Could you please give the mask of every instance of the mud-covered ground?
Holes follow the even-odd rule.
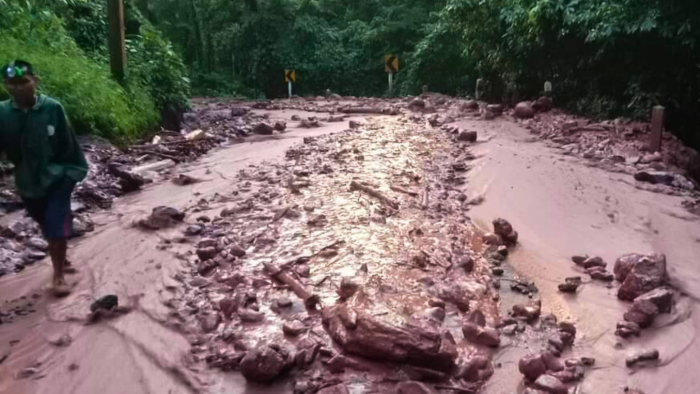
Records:
[[[115,190],[106,196],[114,208],[103,211],[84,191],[76,202],[94,231],[74,242],[70,256],[81,272],[69,280],[75,292],[61,301],[48,296],[49,262],[40,261],[44,249],[33,226],[16,213],[2,218],[4,260],[28,268],[0,279],[5,304],[0,305],[0,392],[133,393],[207,392],[216,393],[495,393],[532,392],[568,393],[679,392],[700,385],[690,370],[699,363],[696,348],[697,268],[692,264],[700,243],[697,217],[691,212],[698,197],[690,177],[692,160],[680,161],[682,146],[668,137],[665,155],[643,153],[645,126],[631,123],[575,124],[564,113],[538,113],[532,121],[517,121],[495,107],[431,94],[421,100],[325,99],[249,103],[198,99],[183,133],[165,133],[124,150],[101,146],[94,160],[97,176],[81,190]],[[658,350],[658,360],[626,362],[632,352]],[[93,302],[106,295],[118,295],[119,306],[108,311]],[[630,252],[650,254],[618,269],[615,259]],[[617,301],[655,288],[656,293],[643,301]],[[571,262],[571,255],[586,255],[596,258]],[[663,265],[651,253],[665,253]]]

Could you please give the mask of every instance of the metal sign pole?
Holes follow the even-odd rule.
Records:
[[[389,93],[390,94],[392,93],[393,81],[393,73],[389,72],[388,75]]]
[[[290,80],[288,83],[288,96],[291,100],[292,94],[292,83]]]

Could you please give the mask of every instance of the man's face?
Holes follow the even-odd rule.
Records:
[[[32,100],[36,94],[38,81],[36,77],[32,75],[24,75],[26,76],[9,78],[5,79],[5,87],[17,102],[28,102]]]

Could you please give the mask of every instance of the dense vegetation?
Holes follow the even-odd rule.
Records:
[[[399,94],[417,94],[424,83],[433,91],[454,94],[472,93],[477,77],[487,81],[487,97],[493,100],[536,97],[546,80],[552,81],[556,104],[599,117],[627,116],[646,116],[651,106],[658,103],[669,108],[671,125],[699,146],[698,133],[682,126],[694,127],[700,115],[700,52],[696,48],[700,34],[700,3],[693,0],[271,0],[134,0],[144,15],[172,40],[188,64],[196,93],[279,97],[284,95],[283,69],[297,69],[299,94],[320,94],[328,88],[341,94],[378,95],[386,93],[386,78],[381,60],[386,53],[399,54],[402,64],[397,79]]]
[[[155,127],[160,119],[159,111],[170,104],[185,105],[189,91],[189,82],[185,77],[185,67],[179,55],[173,51],[168,43],[134,7],[128,7],[128,32],[129,74],[120,84],[110,76],[107,46],[106,0],[95,1],[81,0],[0,0],[0,62],[4,64],[13,59],[20,58],[33,63],[41,79],[41,91],[61,100],[65,106],[75,129],[80,132],[97,134],[119,142],[128,141]],[[0,98],[5,98],[8,94],[0,89]]]
[[[25,53],[44,71],[47,90],[65,100],[78,124],[106,135],[134,135],[153,123],[158,111],[170,103],[184,104],[191,80],[194,95],[229,95],[272,98],[285,96],[283,69],[297,69],[296,93],[302,95],[321,94],[327,89],[346,95],[385,95],[387,86],[382,57],[389,53],[399,55],[402,69],[396,76],[395,94],[417,94],[425,83],[431,91],[463,95],[473,92],[477,77],[485,80],[487,99],[511,101],[539,96],[546,80],[553,82],[555,104],[598,117],[630,116],[645,117],[652,105],[663,104],[669,109],[669,124],[689,141],[700,147],[700,138],[693,128],[700,118],[700,52],[696,48],[700,34],[700,4],[695,0],[199,0],[126,0],[130,72],[128,80],[119,86],[107,77],[105,0],[0,0],[0,59]]]

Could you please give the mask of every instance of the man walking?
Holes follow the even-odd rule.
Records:
[[[53,290],[56,296],[66,296],[70,291],[63,274],[73,270],[66,258],[67,242],[72,230],[71,195],[75,184],[87,177],[88,165],[80,146],[70,126],[62,104],[51,98],[37,93],[39,79],[34,73],[32,65],[25,61],[17,60],[1,68],[5,87],[12,99],[0,103],[0,153],[4,152],[14,165],[15,182],[18,192],[25,204],[29,216],[39,224],[49,245],[49,251],[53,266]]]

